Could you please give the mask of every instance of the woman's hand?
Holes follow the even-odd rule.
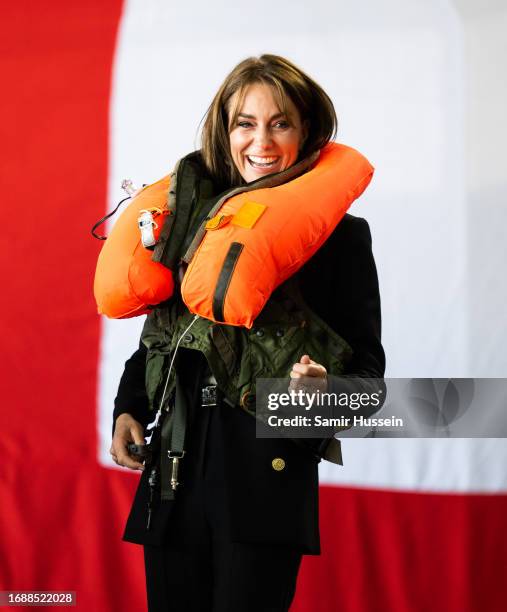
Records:
[[[303,355],[298,363],[294,364],[290,373],[291,382],[289,388],[291,390],[298,390],[301,386],[306,387],[310,384],[313,389],[322,392],[327,391],[327,369],[322,365],[317,363],[310,359],[309,355]]]
[[[129,443],[133,443],[141,445],[145,445],[144,432],[144,427],[127,412],[118,416],[116,420],[115,430],[110,451],[113,461],[118,465],[134,470],[144,470],[143,464],[135,461],[129,453],[127,447]]]

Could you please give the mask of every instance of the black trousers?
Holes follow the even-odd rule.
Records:
[[[232,542],[231,538],[222,436],[221,412],[230,408],[223,406],[202,407],[199,401],[194,401],[187,434],[186,453],[181,466],[181,482],[172,511],[162,547],[144,546],[148,606],[149,612],[287,612],[294,596],[301,555],[298,550],[284,547]]]

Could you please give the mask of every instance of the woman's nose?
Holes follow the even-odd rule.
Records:
[[[259,128],[255,133],[255,144],[261,148],[269,147],[272,143],[271,133],[270,133],[269,129],[265,128]]]

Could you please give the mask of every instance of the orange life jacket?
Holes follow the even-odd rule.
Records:
[[[342,144],[330,143],[325,146],[311,169],[293,179],[274,187],[260,188],[266,181],[256,182],[250,189],[247,185],[220,200],[205,224],[203,236],[198,232],[181,286],[182,297],[190,312],[216,322],[251,328],[255,319],[276,287],[297,271],[318,249],[329,236],[355,199],[360,196],[371,180],[373,168],[365,157],[355,150]],[[114,318],[133,316],[149,311],[149,307],[168,299],[173,292],[172,274],[167,268],[151,260],[152,253],[141,245],[137,221],[140,210],[155,207],[166,211],[169,181],[167,177],[143,190],[119,218],[102,251],[96,273],[95,294],[100,312]]]

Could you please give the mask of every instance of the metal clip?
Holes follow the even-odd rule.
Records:
[[[209,385],[202,388],[201,395],[201,406],[217,406],[217,385]]]
[[[185,455],[185,451],[178,452],[176,451],[168,451],[168,458],[172,459],[171,480],[171,486],[172,490],[176,490],[178,485],[181,484],[178,482],[179,460]]]

